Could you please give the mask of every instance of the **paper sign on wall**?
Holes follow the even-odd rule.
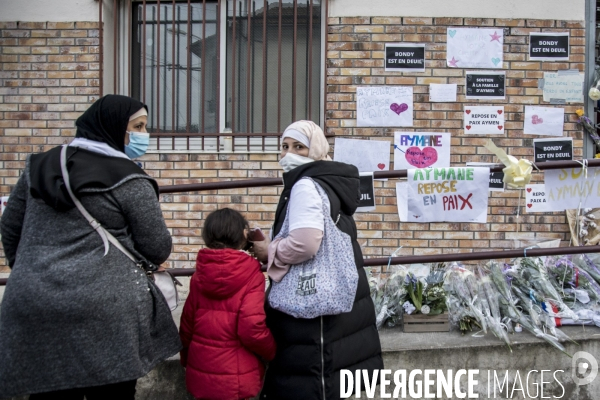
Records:
[[[530,33],[529,59],[532,60],[550,61],[559,60],[569,60],[569,32],[556,33],[546,32],[542,33]]]
[[[447,28],[447,67],[458,68],[502,68],[503,54],[503,28],[494,28],[490,29],[484,28]]]
[[[408,222],[434,222],[438,221],[455,222],[466,222],[485,223],[487,219],[489,168],[475,167],[450,167],[444,168],[409,169],[407,178],[408,186],[407,217]]]
[[[466,71],[465,85],[466,89],[465,95],[467,99],[505,99],[505,72]]]
[[[413,88],[406,86],[381,86],[379,87],[357,87],[357,126],[362,127],[388,127],[409,126],[413,126]]]
[[[394,132],[394,170],[416,168],[439,167],[445,167],[450,166],[450,157],[451,137],[451,133],[431,132]]]
[[[504,172],[490,172],[489,183],[489,191],[496,191],[503,192],[505,187],[503,179],[504,179]],[[475,166],[486,167],[490,168],[492,166],[497,165],[493,163],[475,162],[467,162],[466,166]]]
[[[562,211],[567,209],[588,208],[595,208],[600,207],[600,168],[588,168],[587,179],[581,168],[569,168],[571,169],[549,170],[544,172],[545,180],[546,197],[550,211]]]
[[[583,91],[584,73],[576,73],[544,72],[544,78],[543,99],[546,103],[555,100],[563,100],[566,102],[583,102]]]
[[[360,172],[360,190],[361,196],[357,212],[365,212],[375,210],[376,207],[375,203],[374,182],[373,172]]]
[[[457,84],[430,84],[429,91],[429,100],[432,102],[455,102],[457,97]]]
[[[384,171],[389,169],[390,159],[390,144],[388,141],[335,138],[334,147],[334,160],[340,162],[351,164],[357,167],[360,172]]]
[[[545,184],[530,184],[525,187],[526,206],[524,210],[528,213],[541,212],[546,212],[553,211],[549,207],[545,192]]]
[[[559,140],[555,139],[534,139],[533,143],[534,145],[534,162],[556,161],[567,160],[573,160],[573,141],[571,137]]]
[[[563,136],[564,108],[541,107],[531,106],[525,106],[524,129],[524,133],[529,134],[555,136]]]
[[[396,182],[396,192],[398,212],[399,220],[404,222],[407,221],[407,216],[408,186],[408,182]]]
[[[425,44],[405,43],[385,43],[385,71],[408,71],[421,72],[425,70]]]
[[[464,106],[464,132],[467,134],[504,134],[504,106]]]

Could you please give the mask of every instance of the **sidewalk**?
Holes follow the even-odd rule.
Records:
[[[597,400],[600,392],[600,376],[587,386],[576,386],[571,379],[572,359],[545,342],[525,331],[509,336],[512,343],[512,353],[506,345],[491,334],[480,337],[472,337],[475,332],[462,336],[459,331],[423,333],[403,333],[400,328],[385,328],[380,333],[385,368],[391,370],[392,374],[398,370],[407,370],[407,375],[414,369],[452,370],[454,374],[458,369],[479,370],[478,383],[475,388],[480,398],[508,399],[505,386],[502,397],[497,390],[496,397],[488,397],[488,392],[494,385],[494,373],[501,382],[508,373],[507,387],[512,389],[519,379],[525,384],[529,372],[534,370],[559,371],[556,375],[562,385],[557,384],[550,372],[546,378],[544,396],[555,396],[565,400]],[[136,400],[192,400],[185,388],[184,372],[177,355],[163,363],[138,381]],[[585,351],[599,358],[600,350],[600,327],[567,326],[560,329],[579,344],[565,343],[566,351],[573,355],[579,351]],[[173,313],[174,321],[178,326],[183,305],[183,298],[180,305]],[[189,278],[182,278],[182,298],[187,295]],[[380,399],[380,388],[377,387],[375,399]],[[393,382],[386,392],[392,394],[394,387]],[[360,398],[367,398],[364,390]],[[3,290],[0,286],[0,303]],[[13,400],[25,400],[21,398]]]

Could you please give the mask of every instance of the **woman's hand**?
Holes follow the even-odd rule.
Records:
[[[268,258],[268,248],[271,241],[267,235],[264,240],[258,241],[253,242],[251,250],[254,254],[254,255],[259,261],[263,263],[267,262]]]

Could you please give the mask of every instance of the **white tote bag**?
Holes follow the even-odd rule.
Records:
[[[303,263],[292,265],[288,272],[280,282],[273,282],[268,299],[271,307],[280,311],[298,318],[313,318],[324,315],[334,315],[352,311],[358,283],[358,275],[350,236],[338,229],[331,217],[326,205],[329,201],[325,191],[318,184],[313,181],[323,201],[324,233],[321,245],[316,255]],[[289,232],[289,206],[282,227],[275,239],[288,237]]]

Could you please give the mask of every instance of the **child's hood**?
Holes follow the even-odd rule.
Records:
[[[201,249],[198,254],[196,264],[196,272],[200,289],[204,295],[214,298],[229,298],[249,282],[252,275],[260,271],[260,263],[255,259],[242,251],[231,249]]]

